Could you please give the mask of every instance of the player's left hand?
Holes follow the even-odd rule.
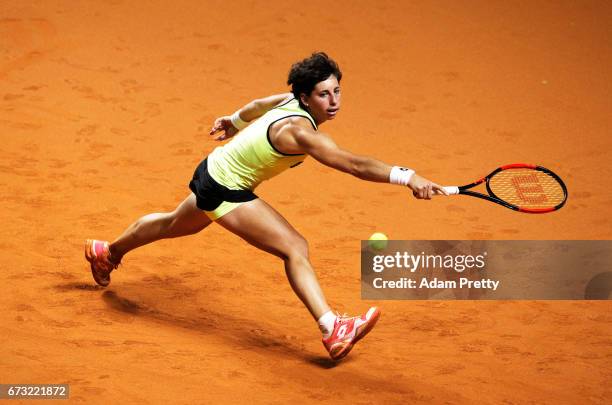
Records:
[[[437,184],[427,179],[420,176],[415,173],[410,180],[408,186],[412,189],[414,197],[418,199],[431,199],[434,195],[439,194],[448,195],[444,187]]]
[[[216,119],[210,131],[209,135],[214,135],[220,132],[222,133],[213,139],[217,141],[222,141],[230,138],[237,134],[238,130],[232,125],[230,116],[223,116]]]

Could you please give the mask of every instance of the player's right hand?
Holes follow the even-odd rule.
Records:
[[[414,197],[418,199],[425,199],[429,200],[436,194],[448,195],[444,187],[437,184],[427,179],[420,176],[415,173],[410,180],[408,186],[413,192]]]
[[[222,141],[228,139],[232,137],[238,133],[238,129],[235,128],[231,122],[231,116],[223,116],[216,119],[210,131],[209,135],[214,135],[220,132],[222,133],[213,139],[217,141]]]

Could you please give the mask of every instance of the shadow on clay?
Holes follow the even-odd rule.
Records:
[[[184,312],[180,313],[160,310],[149,304],[131,297],[142,293],[143,284],[122,285],[128,289],[135,288],[128,298],[127,293],[121,294],[114,290],[86,283],[70,282],[56,285],[55,290],[67,292],[76,290],[95,291],[102,291],[101,298],[110,309],[127,315],[148,318],[153,321],[208,334],[212,333],[222,336],[228,347],[234,347],[238,350],[242,349],[285,358],[302,360],[306,363],[315,367],[328,370],[334,369],[343,364],[351,363],[355,358],[350,356],[340,361],[333,361],[328,357],[306,351],[303,346],[298,343],[293,343],[272,332],[265,331],[261,325],[250,319],[241,318],[225,313],[218,312],[207,308],[199,308],[197,314]],[[361,373],[345,369],[341,371],[344,378],[354,381],[363,386],[377,386],[381,384],[380,379]],[[386,381],[386,387],[396,393],[403,393],[408,396],[413,394],[412,390],[408,390],[401,385],[390,384]],[[160,290],[167,291],[169,287],[168,283],[171,279],[160,280]],[[143,287],[149,292],[156,287],[148,283]],[[163,301],[156,297],[154,303],[159,306],[163,306]],[[161,287],[162,283],[166,284],[165,288]]]
[[[229,341],[234,346],[243,347],[251,350],[255,348],[281,356],[304,359],[308,363],[327,369],[335,367],[338,363],[326,358],[308,353],[304,349],[281,338],[277,337],[266,331],[258,324],[251,320],[237,317],[224,313],[219,313],[209,309],[203,309],[200,316],[184,316],[180,314],[165,312],[149,306],[143,303],[121,295],[114,290],[106,290],[102,295],[102,299],[111,309],[133,315],[148,317],[153,320],[204,333],[212,333],[222,334],[225,340]]]
[[[142,300],[133,296],[141,296],[142,284],[124,284],[127,290],[137,288],[132,294],[119,292],[93,284],[78,282],[68,282],[55,285],[54,288],[58,291],[66,292],[78,290],[83,291],[99,291],[103,292],[101,296],[106,305],[113,310],[134,316],[146,317],[156,321],[208,334],[213,333],[221,335],[231,345],[251,350],[255,349],[290,358],[302,359],[307,363],[323,369],[332,369],[343,363],[351,362],[351,355],[339,362],[332,360],[328,357],[307,352],[302,345],[284,338],[264,329],[262,325],[250,319],[237,317],[227,313],[221,313],[209,308],[200,308],[197,313],[180,313],[161,310]],[[168,291],[180,286],[185,298],[190,298],[189,288],[183,285],[175,287],[176,279],[167,277],[162,279],[147,283],[146,288],[149,292],[159,286],[159,291]],[[155,303],[163,305],[163,298],[157,297]]]

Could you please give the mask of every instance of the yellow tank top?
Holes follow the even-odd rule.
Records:
[[[309,113],[301,108],[297,100],[293,98],[269,111],[244,129],[225,145],[215,148],[208,158],[208,170],[213,179],[218,183],[232,190],[252,190],[262,182],[271,178],[290,168],[298,165],[307,157],[303,154],[284,154],[275,149],[269,140],[269,128],[276,122],[282,119],[293,116],[301,116],[309,119],[315,129],[317,128],[314,120]]]

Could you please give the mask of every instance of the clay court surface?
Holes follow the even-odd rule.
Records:
[[[310,1],[7,1],[0,2],[0,247],[2,254],[0,308],[0,383],[70,383],[71,401],[91,403],[403,403],[604,403],[612,394],[612,307],[609,301],[361,301],[358,242],[378,230],[395,239],[610,239],[612,235],[610,178],[612,66],[612,7],[609,2],[365,1],[346,2]],[[339,365],[328,361],[315,323],[292,293],[279,260],[254,248],[215,225],[193,237],[158,242],[129,254],[106,290],[95,286],[82,250],[85,238],[112,239],[143,213],[171,210],[186,196],[193,169],[216,145],[207,134],[214,117],[230,113],[253,98],[284,91],[289,65],[316,50],[326,50],[343,68],[343,112],[321,128],[348,150],[411,167],[440,184],[460,184],[482,176],[498,165],[516,162],[537,163],[557,171],[571,191],[567,206],[552,215],[525,215],[467,196],[419,202],[401,187],[362,182],[310,160],[257,189],[259,195],[283,214],[310,242],[312,260],[331,305],[340,312],[357,313],[376,303],[384,312],[375,330]]]

